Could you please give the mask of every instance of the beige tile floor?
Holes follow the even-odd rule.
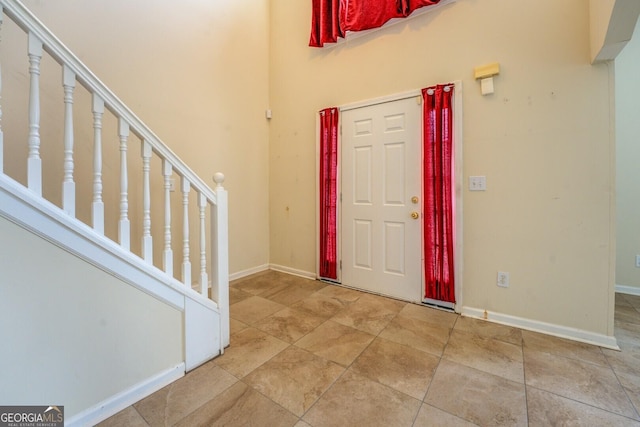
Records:
[[[450,313],[271,271],[235,281],[230,285],[232,342],[225,354],[190,372],[186,376],[103,422],[100,426],[170,426],[404,426],[640,426],[640,296],[616,295],[615,334],[622,351],[615,351],[460,316]]]

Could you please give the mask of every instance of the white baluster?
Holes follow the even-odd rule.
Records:
[[[201,294],[206,297],[208,297],[208,277],[206,267],[207,267],[206,252],[206,238],[205,211],[207,204],[207,199],[203,193],[199,193],[198,203],[200,222],[200,278]]]
[[[99,96],[93,93],[92,104],[94,135],[94,152],[93,165],[94,171],[93,192],[92,215],[92,222],[94,230],[100,234],[104,234],[104,203],[102,197],[103,186],[102,179],[102,119],[104,112],[104,100]]]
[[[0,65],[0,174],[4,173],[3,172],[3,154],[4,150],[3,145],[3,135],[1,122],[2,116],[2,107],[1,98],[2,84],[2,80],[1,63]],[[1,43],[2,28],[3,18],[3,8],[0,3],[0,45]]]
[[[185,285],[191,287],[191,271],[190,254],[189,231],[189,212],[188,203],[190,187],[190,182],[184,177],[182,177],[181,184],[181,188],[183,196],[183,252],[182,275],[182,280]]]
[[[143,259],[149,264],[153,264],[152,249],[151,223],[150,208],[150,161],[152,153],[151,145],[145,140],[142,144],[143,176],[143,225],[142,248]]]
[[[212,267],[213,271],[212,276],[213,281],[212,286],[212,298],[216,301],[221,312],[220,320],[222,348],[228,346],[230,342],[229,307],[228,241],[228,195],[223,186],[224,176],[222,173],[216,173],[213,178],[216,183],[216,202],[211,216],[212,228],[215,232],[212,242],[212,259],[213,263]]]
[[[164,188],[165,192],[165,220],[164,241],[163,264],[164,271],[169,275],[173,277],[173,255],[171,245],[171,205],[170,201],[172,166],[170,162],[165,159],[163,163]]]
[[[28,49],[30,81],[29,116],[29,137],[28,141],[29,149],[27,169],[27,174],[28,188],[33,191],[38,195],[42,196],[42,164],[39,151],[40,147],[40,137],[39,133],[40,123],[40,106],[39,87],[40,63],[43,53],[43,47],[42,43],[33,33],[29,33],[28,38]]]
[[[65,110],[64,117],[64,161],[63,166],[64,174],[62,190],[62,200],[63,208],[70,216],[75,217],[75,184],[73,178],[74,167],[73,152],[74,137],[73,126],[73,93],[75,86],[75,74],[67,65],[63,65],[63,82]]]
[[[120,118],[118,129],[120,141],[120,209],[119,230],[119,241],[122,247],[130,251],[130,222],[128,216],[128,185],[127,162],[127,141],[129,134],[129,125],[124,119]]]

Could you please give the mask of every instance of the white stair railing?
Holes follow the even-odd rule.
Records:
[[[195,287],[201,295],[213,299],[220,309],[222,321],[222,340],[227,346],[229,341],[228,308],[228,265],[227,194],[223,186],[224,175],[218,173],[213,177],[216,184],[215,192],[183,162],[71,52],[27,9],[18,0],[0,0],[0,43],[3,16],[7,16],[29,36],[27,46],[29,85],[28,126],[27,186],[35,196],[43,197],[43,159],[41,153],[40,119],[41,115],[40,88],[41,63],[45,52],[62,67],[62,79],[64,115],[63,131],[64,137],[62,198],[62,208],[69,217],[76,217],[76,185],[74,173],[74,92],[77,82],[88,91],[92,98],[93,135],[92,182],[91,200],[87,202],[91,207],[91,227],[95,233],[105,236],[105,201],[103,197],[103,149],[103,117],[106,109],[117,119],[119,147],[110,147],[119,152],[120,175],[119,180],[119,200],[117,224],[119,245],[126,251],[131,251],[131,231],[129,197],[128,155],[131,133],[141,141],[142,178],[142,206],[137,208],[142,212],[141,258],[147,263],[153,264],[152,208],[152,177],[151,165],[153,156],[158,156],[162,165],[163,229],[162,244],[161,266],[157,269],[174,278],[172,235],[183,235],[180,251],[182,255],[181,276],[183,284],[190,288]],[[173,208],[183,212],[183,222],[173,233],[171,195],[173,190],[174,174],[180,178],[181,205]],[[198,239],[190,240],[189,210],[189,193],[193,187],[196,196],[197,218]],[[0,174],[4,174],[2,167],[4,150],[2,123],[2,106],[0,101]],[[191,254],[196,254],[199,266],[198,283],[192,283]],[[212,277],[212,288],[209,294],[209,277]],[[0,96],[2,89],[2,75],[0,70]],[[208,272],[207,260],[210,255],[211,261]],[[212,221],[207,225],[207,212]],[[191,249],[197,243],[198,251]]]

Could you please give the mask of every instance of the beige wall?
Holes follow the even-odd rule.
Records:
[[[616,59],[615,64],[616,92],[616,147],[617,151],[616,176],[617,196],[616,223],[617,227],[616,268],[616,284],[640,289],[640,268],[635,268],[635,256],[640,253],[640,171],[639,167],[640,163],[640,122],[637,115],[640,110],[640,82],[638,78],[640,74],[640,22],[634,32],[634,36]]]
[[[314,49],[307,47],[311,3],[271,0],[270,86],[273,117],[270,126],[270,231],[271,262],[309,272],[315,271],[315,112],[320,109],[455,80],[463,80],[464,180],[470,175],[487,175],[487,192],[464,194],[464,262],[463,305],[607,335],[613,334],[612,214],[613,156],[610,109],[612,75],[607,64],[590,66],[589,3],[581,0],[529,2],[506,2],[498,0],[460,0],[435,12],[332,48]],[[495,94],[483,98],[473,77],[473,67],[495,61],[501,63],[501,75],[495,79]],[[511,286],[507,290],[496,287],[496,270],[511,272]]]
[[[232,273],[268,263],[268,124],[263,115],[268,103],[268,0],[244,0],[232,2],[183,1],[178,8],[175,2],[143,0],[133,2],[125,0],[67,0],[52,2],[25,0],[25,4],[118,96],[199,175],[213,186],[212,175],[219,170],[225,174],[230,203],[230,269]],[[57,106],[59,111],[42,116],[43,155],[60,157],[45,173],[45,192],[53,202],[59,203],[62,156],[61,148],[62,95],[60,72],[50,59],[43,62],[43,82],[55,82],[41,94],[43,104]],[[90,98],[82,89],[76,89],[76,150],[78,191],[91,195],[91,127]],[[18,97],[17,103],[10,103],[12,86],[26,85],[26,38],[14,45],[3,35],[3,49],[19,46],[24,68],[11,70],[3,62],[3,102],[5,127],[13,122],[14,109],[26,110],[26,99]],[[117,183],[119,172],[116,121],[106,115],[104,129],[105,163],[105,179]],[[156,264],[160,265],[163,221],[159,161],[153,161],[151,172],[155,174],[152,218]],[[26,154],[25,143],[7,154],[8,172],[22,180],[26,176],[21,162]],[[114,220],[107,224],[107,234],[115,239],[117,219],[117,186],[112,190],[105,188],[106,211]],[[141,219],[135,216],[135,203],[141,197],[139,185],[131,187],[132,231],[132,248],[139,249]],[[132,138],[130,146],[131,179],[140,174],[139,150]],[[17,131],[5,130],[7,145],[16,144],[9,136],[18,133],[23,142],[26,138],[26,122]],[[87,222],[91,219],[89,203],[78,206],[78,216]],[[179,220],[179,192],[175,194],[174,219]],[[197,230],[192,220],[192,238],[196,238]],[[179,243],[174,264],[179,265]],[[85,117],[87,125],[80,125],[80,117]],[[181,242],[181,236],[174,235],[174,242]],[[11,31],[8,21],[3,30]]]
[[[3,367],[0,401],[5,405],[27,405],[56,402],[64,404],[67,419],[159,374],[177,367],[184,359],[183,313],[175,309],[16,225],[0,216],[0,235],[5,244],[0,245],[0,270],[2,274],[2,297],[0,301],[0,335],[2,339],[0,363]]]
[[[230,199],[231,273],[271,263],[307,272],[315,271],[315,112],[322,108],[424,87],[435,83],[463,80],[464,180],[470,175],[487,175],[488,191],[481,193],[464,192],[464,306],[612,335],[614,236],[612,232],[613,162],[611,90],[613,77],[608,64],[590,65],[589,3],[582,0],[530,2],[506,2],[498,0],[460,0],[437,11],[327,50],[308,48],[310,1],[271,0],[213,3],[191,0],[177,8],[174,3],[144,1],[66,0],[53,3],[29,0],[25,3],[203,178],[219,170],[226,172]],[[483,98],[471,74],[474,66],[500,61],[502,74],[495,79],[496,94]],[[497,270],[511,272],[511,288],[501,289],[495,286]],[[274,115],[269,125],[263,115],[269,101]]]

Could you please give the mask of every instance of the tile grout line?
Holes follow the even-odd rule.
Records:
[[[324,390],[307,410],[303,415],[303,417],[312,410],[312,409],[329,390],[342,378],[355,362],[371,345],[380,334],[397,315],[398,315],[399,311],[398,311],[386,326],[380,331],[374,337],[367,345],[351,362],[348,366],[346,366],[342,373]],[[323,324],[329,321],[334,317],[349,307],[347,306],[326,320]],[[349,306],[360,299],[358,296],[358,299],[350,303]],[[361,292],[362,291],[353,290],[357,292]],[[298,341],[302,339],[302,336]],[[323,358],[320,355],[319,357]],[[356,330],[358,329],[352,328]],[[300,419],[302,420],[302,416]],[[320,327],[321,325],[317,326]],[[338,322],[333,322],[336,323]],[[345,326],[347,325],[342,325]],[[359,331],[362,332],[364,331]],[[369,334],[372,335],[374,334]],[[329,359],[324,359],[327,360]]]
[[[316,355],[308,350],[295,345],[298,342],[306,336],[310,334],[324,324],[328,322],[340,312],[346,310],[348,306],[341,310],[325,320],[313,329],[292,343],[286,342],[290,345],[267,360],[239,380],[248,387],[262,395],[279,406],[282,406],[250,385],[242,380],[253,372],[266,364],[271,360],[286,350],[292,347],[306,352],[329,362],[334,363],[339,366],[343,366],[338,363],[317,355]],[[311,406],[300,416],[295,415],[300,421],[307,422],[302,419],[317,403],[325,394],[347,371],[353,363],[353,360],[350,365],[344,368],[343,372],[316,398]],[[310,294],[307,298],[311,297],[326,287],[325,286]],[[272,337],[284,341],[277,337],[276,337],[265,331],[261,331]],[[248,325],[260,331],[254,324]],[[284,306],[287,308],[291,308],[291,304],[289,304]],[[350,302],[350,304],[360,299],[360,295],[357,300]],[[266,290],[256,295],[260,295],[268,290]],[[274,314],[270,314],[270,315],[264,317],[266,318]],[[286,407],[284,409],[291,413]],[[292,303],[293,304],[300,301],[296,301]],[[365,349],[371,344],[370,342]],[[270,300],[269,298],[264,298]],[[363,350],[360,354],[362,354]]]
[[[423,396],[422,401],[422,405],[428,405],[457,418],[468,422],[474,425],[478,425],[472,421],[450,412],[441,408],[432,405],[426,402],[426,398],[432,385],[437,371],[443,359],[445,351],[448,345],[452,335],[453,331],[461,316],[457,313],[454,313],[457,315],[455,320],[452,325],[449,329],[449,333],[446,341],[442,349],[441,355],[438,358],[438,362],[435,368],[434,368],[432,377]],[[419,411],[414,419],[413,424],[415,424]]]
[[[634,410],[636,414],[635,421],[640,421],[640,414],[639,410],[633,402],[633,401],[629,395],[629,393],[620,380],[618,373],[611,363],[608,357],[603,353],[605,359],[609,368],[610,368],[614,375],[619,385],[625,394],[629,403]]]
[[[640,421],[640,419],[634,419],[616,412],[596,406],[593,404],[589,403],[559,394],[555,392],[544,389],[534,386],[528,386],[535,390],[542,391],[540,392],[551,394],[551,395],[577,403],[581,405],[589,406],[597,411],[600,411],[608,413],[618,417],[624,418],[628,420],[631,420],[637,423]]]

